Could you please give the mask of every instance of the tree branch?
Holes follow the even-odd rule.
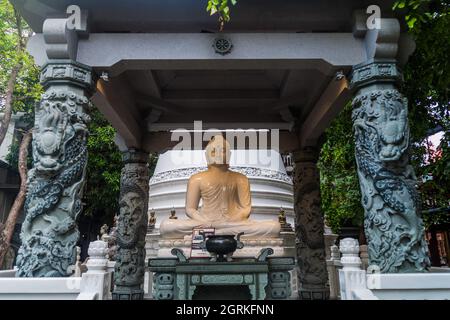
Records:
[[[22,67],[23,63],[22,55],[25,48],[25,39],[23,35],[22,20],[20,15],[17,10],[14,9],[14,12],[16,23],[18,39],[17,53],[18,61],[14,66],[12,70],[8,81],[5,95],[4,116],[0,124],[0,145],[2,144],[7,133],[11,118],[12,114],[12,104],[15,85],[18,75]]]
[[[11,208],[6,222],[3,226],[3,230],[0,234],[0,267],[3,265],[4,259],[8,251],[13,234],[17,219],[20,214],[25,200],[27,189],[27,167],[28,147],[31,141],[32,137],[32,128],[24,134],[21,142],[19,152],[19,173],[21,181],[19,192]]]

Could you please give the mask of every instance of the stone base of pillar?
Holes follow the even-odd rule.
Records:
[[[116,286],[112,294],[112,300],[143,300],[144,296],[144,290],[139,287],[134,287]]]
[[[298,292],[298,299],[301,300],[328,300],[330,297],[330,291],[327,287],[323,289],[299,289]]]

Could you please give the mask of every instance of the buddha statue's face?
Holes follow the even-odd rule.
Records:
[[[206,158],[208,166],[211,165],[228,165],[230,160],[231,154],[230,146],[228,142],[220,135],[215,135],[208,144],[206,148]]]

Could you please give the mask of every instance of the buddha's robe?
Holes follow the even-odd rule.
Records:
[[[248,179],[245,175],[225,169],[220,169],[213,167],[206,171],[193,175],[189,180],[187,188],[186,201],[186,213],[189,219],[168,219],[162,222],[160,228],[161,234],[163,238],[182,238],[187,235],[192,235],[192,228],[215,228],[215,234],[231,234],[235,235],[242,232],[244,233],[243,238],[273,238],[279,236],[280,229],[280,225],[278,221],[258,221],[249,219],[251,211],[251,200],[250,185]],[[202,205],[199,209],[200,200],[202,200]]]

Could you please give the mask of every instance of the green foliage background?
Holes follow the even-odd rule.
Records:
[[[122,167],[121,158],[121,154],[114,142],[115,130],[107,121],[98,110],[94,108],[90,114],[92,120],[89,126],[88,151],[88,162],[86,174],[87,178],[84,193],[84,214],[90,216],[101,216],[104,222],[111,222],[114,215],[118,213],[118,198],[120,187],[120,171]]]
[[[351,117],[352,107],[349,103],[342,111],[332,124],[326,131],[326,140],[322,146],[318,166],[320,171],[322,206],[328,224],[335,233],[344,225],[362,226],[363,216],[364,212],[360,201],[361,197],[356,169],[356,162],[354,156],[354,143]]]

